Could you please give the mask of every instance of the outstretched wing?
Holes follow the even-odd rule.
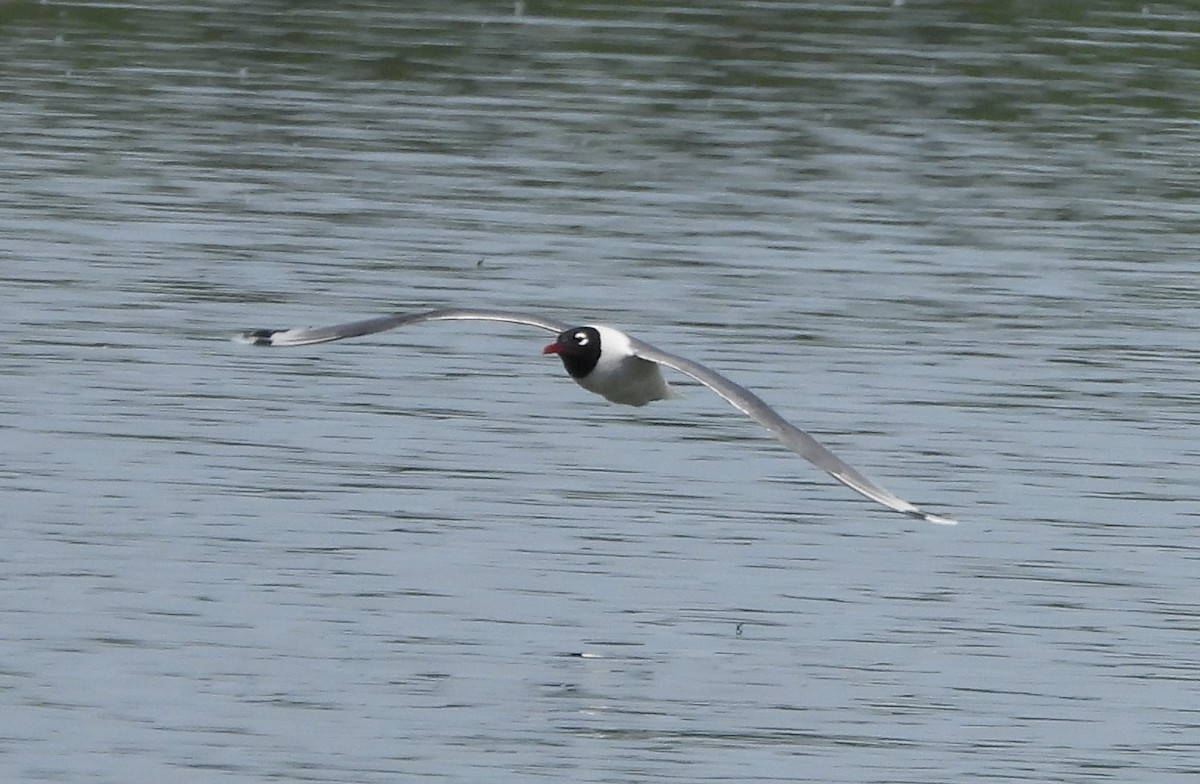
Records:
[[[953,525],[956,520],[929,513],[889,492],[847,464],[805,432],[783,418],[755,394],[703,365],[664,351],[634,338],[629,338],[631,349],[635,356],[669,367],[690,376],[705,385],[766,428],[782,443],[860,494],[898,512],[933,523]],[[445,320],[478,320],[522,324],[557,333],[567,330],[571,325],[535,315],[505,311],[454,309],[442,309],[416,314],[395,314],[330,326],[283,329],[257,329],[244,332],[237,338],[243,343],[266,346],[303,346],[362,336],[423,322]]]
[[[367,335],[423,322],[446,320],[477,320],[512,323],[532,326],[556,333],[566,330],[570,325],[534,315],[504,311],[458,309],[442,309],[422,313],[410,314],[397,313],[385,316],[323,327],[305,327],[285,329],[257,329],[244,332],[237,338],[240,342],[264,346],[299,346],[323,343]]]
[[[672,368],[693,378],[710,388],[727,401],[770,431],[780,442],[858,493],[891,509],[931,523],[954,525],[957,521],[925,511],[880,486],[846,463],[804,431],[792,425],[754,393],[703,365],[664,351],[642,341],[630,338],[631,348],[636,356]]]

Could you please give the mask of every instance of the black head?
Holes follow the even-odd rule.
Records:
[[[555,342],[545,347],[542,354],[558,354],[568,374],[573,378],[583,378],[590,374],[595,368],[600,359],[601,351],[601,341],[599,332],[595,327],[583,326],[566,330],[560,333]]]

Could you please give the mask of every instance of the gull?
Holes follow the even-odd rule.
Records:
[[[662,375],[661,367],[671,368],[698,381],[769,431],[778,441],[859,494],[899,513],[934,524],[955,525],[957,520],[928,512],[892,493],[840,459],[810,435],[789,422],[754,393],[704,365],[660,349],[607,325],[574,325],[535,315],[500,310],[441,309],[419,313],[399,313],[329,326],[282,329],[256,329],[243,332],[236,340],[256,346],[290,347],[311,345],[358,337],[425,322],[466,320],[510,323],[534,327],[557,334],[557,338],[543,349],[542,354],[557,354],[569,376],[585,389],[618,404],[638,406],[679,396]]]

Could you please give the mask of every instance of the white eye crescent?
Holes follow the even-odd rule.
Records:
[[[588,345],[589,339],[586,333],[582,332],[576,332],[573,337],[576,343],[581,346]]]

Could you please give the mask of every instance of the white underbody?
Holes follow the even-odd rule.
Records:
[[[600,333],[603,350],[596,366],[587,376],[575,379],[582,387],[615,403],[636,406],[642,406],[653,401],[678,397],[679,393],[668,385],[658,364],[633,355],[627,335],[610,327],[595,326]]]

